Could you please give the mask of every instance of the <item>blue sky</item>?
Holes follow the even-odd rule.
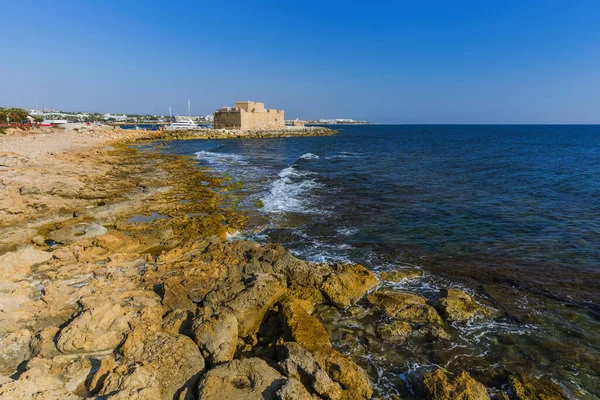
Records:
[[[193,114],[206,114],[240,100],[264,101],[269,108],[284,108],[288,118],[355,118],[387,123],[600,123],[600,1],[458,1],[320,2],[154,1],[79,1],[5,1],[0,10],[0,106],[34,107],[36,100],[48,107],[69,110],[164,114],[171,105],[176,113],[184,113],[190,98]]]

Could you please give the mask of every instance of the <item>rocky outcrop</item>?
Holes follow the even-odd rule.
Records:
[[[400,282],[404,280],[408,280],[417,279],[423,276],[423,272],[417,268],[407,267],[404,268],[396,268],[389,271],[385,271],[380,273],[379,275],[382,280],[392,282]]]
[[[51,253],[35,249],[31,247],[26,247],[13,252],[10,252],[0,256],[0,282],[13,282],[25,279],[31,272],[32,267],[48,262],[52,257]]]
[[[96,373],[101,375],[96,379],[99,395],[111,395],[122,392],[129,395],[143,389],[151,393],[159,392],[162,399],[172,399],[177,393],[195,386],[200,373],[204,370],[205,364],[198,348],[194,342],[186,336],[157,333],[144,341],[132,343],[123,354],[123,359],[112,371],[100,370]]]
[[[428,398],[432,400],[489,400],[489,396],[484,385],[469,376],[467,372],[463,372],[457,376],[453,377],[449,375],[440,369],[424,374],[424,385]]]
[[[0,374],[12,374],[22,362],[29,359],[31,355],[30,343],[32,338],[32,332],[26,329],[22,329],[8,334],[0,339]]]
[[[510,376],[509,381],[509,385],[512,399],[519,400],[561,400],[566,399],[559,386],[548,378],[538,378],[528,375],[520,374]]]
[[[224,313],[210,315],[206,318],[201,318],[195,321],[193,327],[193,336],[203,355],[210,365],[214,365],[232,360],[236,350],[238,339],[238,321],[235,315],[231,313],[223,312]]]
[[[71,225],[68,225],[50,233],[48,237],[55,242],[63,244],[68,244],[77,240],[90,239],[107,234],[108,230],[103,226],[94,222],[89,223],[79,223]]]
[[[450,322],[467,320],[479,315],[491,315],[491,310],[478,304],[466,293],[457,289],[448,288],[442,290],[439,302],[440,307],[445,318]]]
[[[364,295],[364,293],[376,286],[379,282],[372,272],[360,265],[346,265],[334,264],[332,273],[325,281],[322,286],[322,290],[333,305],[344,308],[353,304]]]
[[[389,290],[382,290],[369,294],[367,297],[368,302],[387,316],[402,321],[410,323],[442,323],[442,320],[434,308],[426,303],[426,299],[421,296],[413,294],[396,292]]]
[[[275,394],[286,385],[289,381],[276,370],[268,365],[265,361],[257,358],[250,358],[242,360],[234,360],[225,364],[220,365],[207,372],[202,378],[198,386],[199,394],[198,398],[202,400],[220,400],[224,399],[257,400],[276,398]]]

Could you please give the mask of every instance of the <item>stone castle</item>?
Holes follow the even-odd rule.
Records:
[[[269,109],[265,109],[264,103],[247,101],[236,102],[234,108],[228,107],[224,107],[214,113],[214,128],[216,129],[262,130],[270,130],[285,129],[284,110]]]

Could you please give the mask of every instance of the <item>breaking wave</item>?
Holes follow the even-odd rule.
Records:
[[[322,187],[323,186],[308,176],[315,175],[309,172],[304,172],[298,171],[293,165],[284,169],[278,174],[278,178],[272,183],[267,194],[262,198],[263,204],[263,210],[268,213],[283,213],[287,212],[304,213],[314,213],[318,211],[313,207],[309,207],[310,199],[310,193],[313,189]]]
[[[230,163],[245,164],[246,162],[245,158],[242,155],[230,153],[219,153],[202,150],[194,153],[197,159],[204,161],[210,164],[225,163]]]

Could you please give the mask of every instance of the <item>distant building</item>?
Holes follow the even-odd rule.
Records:
[[[265,109],[264,103],[248,101],[236,102],[234,108],[226,107],[222,108],[214,113],[214,128],[219,129],[259,130],[268,130],[285,129],[284,110]]]

